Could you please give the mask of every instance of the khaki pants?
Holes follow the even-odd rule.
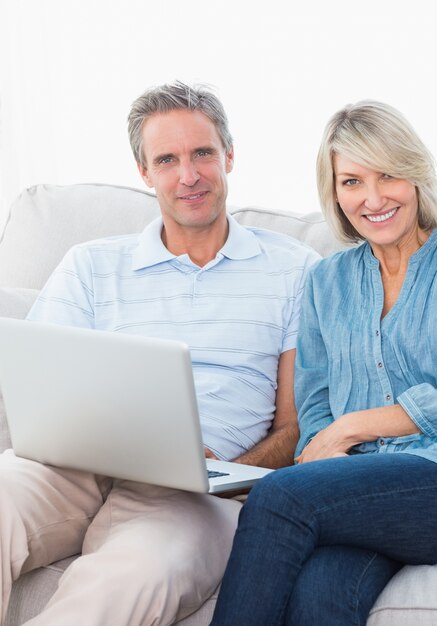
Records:
[[[1,624],[5,619],[12,583],[22,573],[82,551],[82,556],[73,562],[61,578],[58,589],[42,613],[26,623],[33,626],[76,626],[81,623],[87,626],[139,626],[171,624],[197,610],[216,588],[222,577],[231,547],[241,504],[233,500],[163,488],[129,481],[112,480],[87,473],[55,468],[17,457],[9,450],[0,455],[0,544]]]

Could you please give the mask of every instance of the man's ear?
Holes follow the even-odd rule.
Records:
[[[232,171],[234,163],[234,149],[232,145],[227,153],[226,152],[225,159],[225,163],[226,173],[230,173]]]
[[[146,167],[141,164],[141,163],[137,162],[137,166],[140,174],[147,186],[150,188],[154,187],[149,175],[148,170]]]

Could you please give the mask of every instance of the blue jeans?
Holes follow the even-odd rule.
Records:
[[[241,512],[237,531],[211,626],[344,626],[365,625],[371,607],[386,584],[403,564],[437,564],[437,463],[406,453],[358,455],[312,462],[273,472],[255,486]]]

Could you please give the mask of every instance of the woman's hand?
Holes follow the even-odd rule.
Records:
[[[351,441],[348,429],[344,428],[345,422],[340,419],[335,421],[327,427],[317,433],[307,445],[299,456],[295,459],[296,463],[303,463],[311,461],[342,456],[347,456],[348,450],[355,444]]]
[[[400,405],[391,405],[387,406],[353,412],[344,415],[316,434],[296,459],[296,463],[300,463],[341,456],[346,456],[349,450],[355,445],[365,442],[373,441],[380,437],[399,437],[420,432],[419,429]]]

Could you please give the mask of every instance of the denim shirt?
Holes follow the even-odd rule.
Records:
[[[322,260],[310,271],[303,296],[296,360],[295,391],[301,435],[296,452],[297,457],[314,435],[345,413],[395,404],[400,404],[420,430],[420,433],[399,437],[387,437],[355,446],[350,453],[388,453],[401,451],[416,454],[437,462],[437,229],[434,229],[428,240],[409,260],[407,271],[401,291],[396,302],[387,314],[381,319],[384,295],[378,260],[373,255],[370,246],[366,243]]]

